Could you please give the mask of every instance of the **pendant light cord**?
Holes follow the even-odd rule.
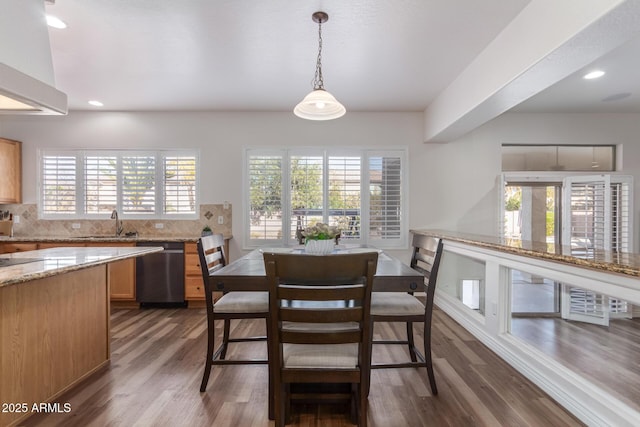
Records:
[[[318,25],[319,26],[318,33],[318,42],[319,46],[317,60],[316,69],[314,78],[313,83],[314,90],[324,89],[323,84],[322,66],[321,62],[322,44],[322,31],[321,33],[322,20],[319,20]]]

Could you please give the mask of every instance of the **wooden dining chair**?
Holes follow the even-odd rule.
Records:
[[[201,268],[205,287],[208,333],[207,353],[204,372],[200,388],[201,393],[205,391],[213,365],[238,364],[268,364],[268,357],[264,359],[226,359],[227,350],[230,343],[253,341],[267,341],[267,336],[230,338],[230,324],[232,319],[264,318],[266,323],[269,312],[269,303],[268,292],[247,291],[237,286],[233,291],[225,292],[216,301],[215,296],[220,292],[209,278],[212,273],[220,269],[226,265],[226,255],[224,251],[224,239],[221,233],[202,237],[198,240],[197,245]],[[218,318],[224,321],[222,342],[216,350],[215,346],[215,322]]]
[[[399,344],[408,346],[410,361],[372,364],[371,369],[387,368],[426,367],[431,389],[434,396],[438,393],[432,364],[431,345],[431,327],[434,297],[440,260],[442,255],[443,245],[441,239],[424,235],[414,234],[412,244],[413,248],[410,267],[423,273],[425,277],[424,281],[426,297],[424,303],[411,292],[407,293],[399,292],[374,292],[372,296],[371,311],[372,323],[379,322],[401,322],[406,324],[406,339],[396,340],[381,339],[373,340],[373,344]],[[422,323],[424,327],[424,354],[419,351],[415,344],[413,327],[413,323]]]
[[[269,288],[270,319],[271,377],[274,382],[272,398],[275,406],[275,426],[282,426],[289,420],[291,401],[310,399],[316,402],[331,402],[344,399],[350,401],[352,421],[366,427],[367,409],[367,394],[370,378],[370,302],[373,279],[377,266],[378,252],[332,255],[308,255],[273,253],[263,253]],[[328,384],[347,385],[347,390],[322,390]]]

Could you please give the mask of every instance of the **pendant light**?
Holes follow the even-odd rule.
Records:
[[[343,116],[346,112],[345,107],[332,95],[324,89],[322,71],[321,57],[322,49],[322,35],[321,31],[322,23],[327,22],[329,16],[324,12],[318,11],[313,14],[312,18],[314,22],[318,23],[319,45],[315,74],[313,82],[313,91],[306,96],[294,109],[294,114],[299,117],[310,120],[332,120]]]

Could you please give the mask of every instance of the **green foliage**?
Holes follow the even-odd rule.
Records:
[[[318,209],[322,208],[323,199],[322,178],[322,169],[320,164],[309,164],[305,162],[301,165],[298,158],[293,157],[291,160],[291,167],[290,171],[291,181],[291,209]]]
[[[547,211],[546,214],[546,236],[553,236],[555,232],[555,224],[554,220],[555,216],[553,211]]]
[[[521,201],[519,195],[513,195],[507,199],[505,206],[506,211],[516,211],[520,210],[521,205]]]

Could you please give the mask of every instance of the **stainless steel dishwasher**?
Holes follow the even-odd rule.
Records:
[[[144,255],[136,259],[136,300],[143,306],[174,306],[178,305],[186,306],[184,295],[184,244],[180,242],[138,242],[136,246],[161,246],[165,249],[161,252]]]

